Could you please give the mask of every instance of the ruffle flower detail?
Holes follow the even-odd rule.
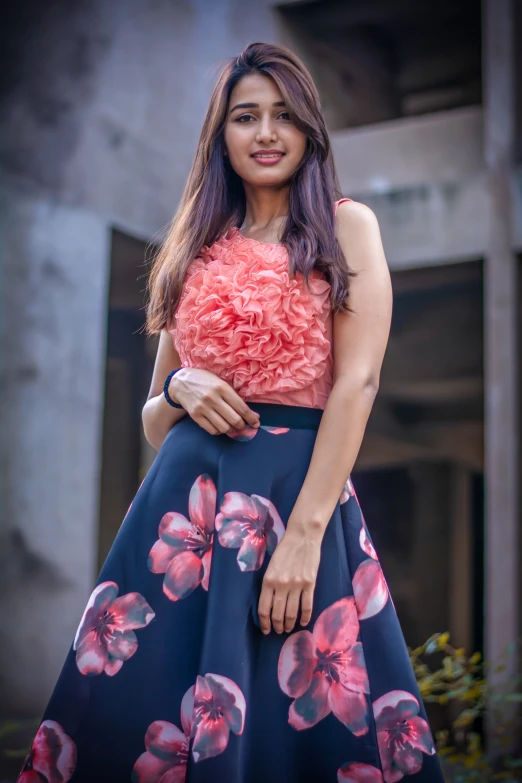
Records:
[[[232,385],[245,399],[275,391],[284,392],[300,390],[310,385],[325,372],[330,349],[326,323],[329,312],[330,285],[318,270],[311,271],[309,291],[300,275],[291,279],[288,270],[288,254],[285,246],[261,243],[242,236],[235,226],[215,243],[203,249],[199,257],[193,261],[188,270],[172,333],[183,366],[194,366],[210,370]]]

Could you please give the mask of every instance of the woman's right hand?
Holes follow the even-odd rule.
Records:
[[[204,369],[187,367],[180,370],[172,377],[169,386],[169,394],[173,400],[180,403],[192,419],[208,432],[213,435],[228,433],[233,430],[241,430],[248,426],[259,428],[260,418],[258,413],[250,409],[229,383],[223,380],[213,373]]]

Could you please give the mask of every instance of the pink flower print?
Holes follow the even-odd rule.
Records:
[[[255,428],[248,425],[239,431],[235,429],[230,431],[226,433],[229,438],[242,442],[250,441],[257,435],[259,428]]]
[[[383,777],[381,771],[377,768],[371,765],[363,763],[354,762],[345,764],[338,770],[337,777],[338,783],[383,783]]]
[[[273,503],[267,499],[255,494],[250,496],[242,493],[233,491],[225,494],[221,503],[220,510],[215,521],[215,525],[221,545],[227,548],[239,548],[237,559],[241,571],[254,571],[259,569],[263,564],[266,552],[272,553],[285,531],[283,523]]]
[[[163,591],[170,600],[175,601],[187,597],[201,584],[204,589],[208,591],[214,532],[214,522],[216,507],[216,488],[210,476],[203,474],[196,479],[190,491],[188,505],[189,519],[177,512],[169,512],[162,517],[159,527],[159,538],[152,547],[148,560],[148,567],[154,574],[164,574]]]
[[[23,769],[18,778],[16,783],[67,783],[71,778],[75,770],[77,757],[77,751],[75,743],[65,732],[60,724],[52,720],[45,720],[41,724],[34,738],[31,749],[24,763]]]
[[[315,623],[313,632],[306,630],[295,632],[284,642],[279,658],[278,677],[281,690],[294,699],[289,710],[289,723],[297,730],[307,729],[315,725],[331,712],[351,731],[358,737],[368,732],[368,708],[366,696],[369,692],[369,683],[362,645],[357,639],[359,632],[359,624],[354,597],[346,597],[334,603],[321,613]]]
[[[423,752],[429,755],[435,755],[435,749],[428,722],[418,715],[419,703],[411,693],[395,689],[385,694],[373,702],[373,710],[375,719],[378,745],[385,783],[395,783],[407,775],[413,775],[421,769],[423,761]]]
[[[262,429],[272,434],[276,435],[283,434],[289,431],[289,428],[278,427],[274,427],[266,425],[262,425],[258,428],[255,428],[248,425],[246,427],[240,430],[234,430],[226,434],[231,438],[242,442],[252,440],[257,434],[260,429]]]
[[[215,674],[208,673],[197,677],[194,702],[194,716],[192,730],[192,735],[194,739],[192,750],[193,759],[197,762],[218,755],[224,751],[228,745],[230,730],[239,736],[243,732],[246,709],[246,701],[241,689],[229,678]]]
[[[378,559],[377,554],[370,540],[367,526],[359,504],[351,478],[349,477],[344,487],[339,500],[340,504],[346,503],[350,497],[355,497],[361,514],[362,526],[359,538],[359,542],[362,550],[371,557],[376,560]]]
[[[370,539],[368,533],[368,529],[364,518],[361,512],[362,525],[359,537],[359,543],[362,550],[368,555],[375,560],[379,560],[375,549]]]
[[[360,563],[356,570],[352,581],[355,599],[359,615],[359,619],[366,619],[377,614],[383,609],[387,602],[389,595],[388,587],[381,567],[378,561],[373,559],[366,559]]]
[[[340,504],[344,504],[348,501],[350,497],[355,496],[355,492],[351,478],[350,476],[346,482],[341,494],[339,501]]]
[[[87,675],[96,675],[104,672],[111,677],[121,669],[124,662],[134,655],[138,646],[136,635],[133,630],[147,626],[154,617],[155,613],[140,593],[132,592],[117,597],[119,587],[115,582],[107,581],[98,585],[92,593],[78,628],[72,648],[76,651],[76,664],[81,673]]]
[[[186,768],[188,760],[190,736],[191,735],[195,685],[190,687],[183,698],[181,705],[181,720],[183,731],[173,724],[163,720],[157,720],[150,724],[145,735],[145,743],[146,751],[139,757],[134,766],[131,776],[132,783],[184,783],[186,778]]]

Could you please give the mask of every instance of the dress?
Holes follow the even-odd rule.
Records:
[[[171,334],[185,366],[206,366],[230,381],[261,416],[261,428],[211,437],[187,415],[171,429],[131,504],[98,577],[17,783],[356,783],[441,783],[443,777],[395,608],[352,483],[348,479],[324,534],[311,623],[288,634],[260,632],[257,605],[263,576],[305,478],[332,377],[331,330],[327,281],[314,272],[310,291],[287,275],[284,247],[247,239],[234,227],[203,253],[190,266]]]

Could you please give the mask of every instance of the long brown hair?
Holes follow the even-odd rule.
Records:
[[[253,72],[271,77],[281,91],[290,119],[307,138],[305,153],[290,182],[288,215],[281,240],[288,250],[290,274],[301,273],[306,283],[311,270],[315,267],[322,271],[331,286],[331,304],[334,311],[346,309],[350,273],[336,237],[333,204],[341,195],[319,96],[310,74],[300,59],[286,47],[263,43],[252,43],[222,68],[213,91],[204,120],[194,160],[179,206],[169,227],[165,242],[153,258],[148,284],[146,331],[151,336],[170,326],[179,300],[187,268],[204,246],[209,246],[233,226],[241,227],[246,213],[246,200],[242,180],[234,171],[224,153],[224,129],[231,92],[241,78]]]

